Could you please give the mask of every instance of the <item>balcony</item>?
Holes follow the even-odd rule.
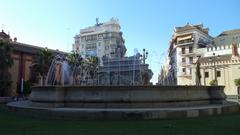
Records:
[[[192,40],[185,40],[183,41],[179,41],[176,45],[177,47],[182,46],[184,46],[194,44],[194,41]]]
[[[192,75],[191,74],[187,74],[187,73],[182,72],[178,74],[178,77],[191,77]]]
[[[187,48],[183,54],[182,51],[178,52],[179,55],[183,56],[187,56],[196,55],[195,51],[196,53],[196,49],[190,50],[188,49]]]
[[[179,66],[184,67],[191,67],[192,64],[191,63],[183,62],[179,64],[181,65]]]
[[[179,55],[184,56],[189,56],[196,55],[196,54],[192,52],[190,53],[184,53],[184,54],[180,52]]]

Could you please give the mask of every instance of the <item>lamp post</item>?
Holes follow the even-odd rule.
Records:
[[[221,57],[219,55],[215,56],[215,53],[213,53],[213,57],[210,57],[209,60],[211,62],[213,62],[214,74],[214,80],[216,81],[216,85],[218,85],[217,76],[216,65],[216,61]]]
[[[95,72],[97,75],[97,85],[99,85],[99,64],[96,68],[96,72]]]
[[[148,56],[148,52],[144,52],[147,50],[143,49],[143,64],[145,64],[145,60],[146,60]]]

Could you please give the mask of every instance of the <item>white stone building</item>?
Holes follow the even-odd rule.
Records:
[[[110,21],[102,23],[98,23],[98,19],[96,19],[96,24],[93,26],[88,27],[80,30],[80,34],[78,34],[74,37],[75,41],[73,45],[73,51],[77,52],[78,53],[84,58],[88,56],[96,56],[101,59],[104,55],[110,58],[117,57],[123,57],[126,51],[126,48],[124,44],[125,43],[124,39],[122,35],[121,28],[119,22],[117,18],[111,18]]]
[[[176,27],[173,34],[172,38],[170,42],[169,53],[168,58],[169,56],[169,65],[171,65],[170,72],[169,73],[171,77],[171,78],[175,76],[177,85],[194,85],[195,83],[192,78],[192,66],[194,62],[198,55],[202,55],[201,49],[198,48],[204,48],[211,44],[213,40],[213,39],[208,33],[209,29],[204,27],[202,24],[196,25],[186,24],[188,25],[186,25],[182,27]]]

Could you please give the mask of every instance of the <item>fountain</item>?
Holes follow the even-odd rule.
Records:
[[[225,99],[226,97],[223,91],[224,86],[160,86],[146,85],[146,79],[139,79],[142,73],[146,74],[150,73],[148,69],[141,71],[139,67],[139,72],[134,71],[137,69],[131,68],[128,64],[128,70],[133,70],[130,72],[118,69],[119,73],[115,74],[116,70],[111,70],[109,63],[99,67],[95,64],[83,60],[80,56],[76,55],[71,62],[68,58],[62,55],[58,55],[54,57],[45,82],[45,86],[39,86],[33,87],[29,100],[26,101],[12,102],[8,104],[10,110],[23,115],[33,116],[37,117],[42,116],[57,118],[92,119],[127,119],[131,118],[138,119],[158,119],[165,118],[188,117],[193,117],[231,113],[239,111],[239,105],[232,102],[227,102]],[[133,73],[139,77],[132,76],[134,81],[129,81],[128,85],[122,85],[127,81],[122,80],[108,81],[103,81],[103,79],[108,80],[108,76],[115,79],[120,78],[119,76],[125,73]],[[123,59],[124,61],[133,60],[133,64],[137,63],[135,59]],[[146,67],[145,63],[138,63],[141,67]],[[114,60],[112,61],[119,61],[119,69],[121,60]],[[99,74],[103,74],[104,77],[99,77]],[[106,82],[105,85],[98,82]],[[111,76],[112,72],[115,73]]]

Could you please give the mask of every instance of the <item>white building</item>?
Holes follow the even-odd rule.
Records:
[[[75,41],[73,45],[73,51],[77,52],[78,53],[84,58],[88,56],[96,56],[101,59],[104,56],[111,57],[109,58],[118,57],[122,57],[125,55],[126,49],[124,43],[125,42],[123,37],[122,36],[121,28],[119,22],[117,18],[111,18],[110,21],[102,23],[98,23],[98,17],[96,20],[96,24],[93,26],[88,27],[80,30],[80,34],[79,34],[74,37]]]
[[[200,48],[204,48],[211,44],[213,42],[213,38],[208,34],[209,29],[203,27],[203,24],[195,25],[188,24],[182,27],[176,27],[170,42],[169,53],[168,58],[169,56],[169,65],[171,65],[169,75],[172,79],[174,77],[176,80],[177,85],[194,85],[195,83],[192,78],[192,66],[194,62],[198,55],[202,55],[203,53]]]

